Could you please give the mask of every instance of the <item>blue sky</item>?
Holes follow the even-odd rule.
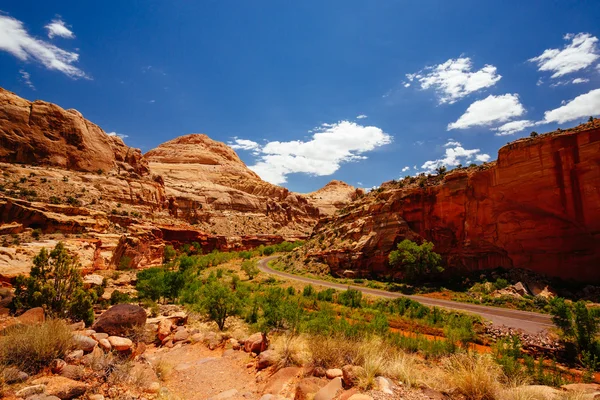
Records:
[[[97,2],[65,1],[43,2],[25,0],[0,3],[0,86],[29,99],[41,99],[77,109],[108,132],[126,135],[125,143],[146,151],[177,136],[198,132],[233,145],[242,159],[265,179],[300,192],[312,191],[337,178],[356,186],[371,187],[381,182],[421,171],[430,171],[442,163],[450,166],[495,159],[499,147],[534,130],[542,132],[576,124],[600,113],[600,2],[596,1],[332,1],[109,1]]]

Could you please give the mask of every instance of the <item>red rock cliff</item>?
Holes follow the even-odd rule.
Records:
[[[521,139],[500,149],[497,162],[482,167],[456,170],[445,175],[439,184],[422,187],[404,182],[384,184],[381,190],[373,192],[349,206],[347,211],[330,219],[322,220],[315,229],[305,254],[314,262],[327,264],[336,273],[349,268],[362,274],[390,272],[386,257],[397,243],[405,238],[416,240],[423,238],[434,242],[437,251],[444,255],[448,265],[447,271],[486,269],[502,266],[524,268],[567,279],[600,283],[600,120],[576,129],[548,134],[535,138]]]
[[[120,138],[107,135],[100,127],[85,119],[77,110],[65,110],[54,104],[38,100],[30,102],[0,87],[0,162],[46,165],[81,171],[96,171],[100,169],[107,171],[118,169],[143,175],[149,172],[147,163],[142,157],[141,150],[127,147]]]

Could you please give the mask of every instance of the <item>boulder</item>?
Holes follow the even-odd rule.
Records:
[[[30,325],[41,323],[45,322],[45,315],[43,307],[36,307],[26,311],[18,317],[16,318],[19,323]]]
[[[97,341],[90,337],[78,334],[72,336],[75,344],[75,348],[79,350],[82,350],[87,353],[91,352],[96,346],[97,345]]]
[[[315,395],[314,400],[331,400],[335,398],[338,392],[342,390],[342,377],[337,377],[332,380],[326,385],[319,390]]]
[[[107,339],[109,335],[106,333],[95,333],[90,336],[95,340],[99,342],[102,339]]]
[[[75,350],[66,355],[65,360],[66,362],[70,363],[78,361],[84,356],[84,351],[82,350]]]
[[[43,393],[47,387],[43,384],[35,384],[37,385],[28,386],[21,389],[15,393],[16,397],[23,398],[27,398],[37,394]]]
[[[328,383],[324,379],[320,379],[316,377],[309,377],[303,379],[298,383],[296,387],[294,400],[308,400],[312,399],[317,392]]]
[[[157,330],[157,336],[159,340],[161,343],[171,334],[172,326],[173,328],[173,323],[171,319],[164,319],[159,322]]]
[[[276,362],[276,352],[273,350],[267,350],[260,353],[257,358],[257,370],[261,370],[266,368],[272,365]]]
[[[264,351],[268,348],[268,340],[265,334],[261,333],[255,333],[245,340],[244,345],[244,350],[247,352],[251,352],[259,354]]]
[[[350,365],[346,365],[342,367],[343,377],[344,386],[348,388],[354,386],[357,382],[360,375],[364,373],[364,368],[357,366]]]
[[[386,394],[388,394],[393,395],[394,393],[392,387],[393,389],[393,383],[388,379],[382,376],[379,376],[375,378],[375,383],[377,390]]]
[[[146,322],[146,311],[141,307],[130,304],[118,304],[113,306],[103,313],[93,325],[93,329],[98,332],[106,333],[112,336],[120,336],[125,335],[133,329],[144,326]]]
[[[133,343],[130,339],[117,336],[109,336],[108,339],[107,339],[113,349],[117,351],[126,351],[130,350],[133,345]]]
[[[49,377],[44,377],[34,380],[33,383],[45,385],[45,393],[51,396],[55,396],[62,400],[72,399],[83,395],[86,391],[88,386],[84,383],[60,376],[51,376]]]
[[[85,374],[83,366],[69,365],[67,365],[61,370],[60,375],[63,377],[78,381],[82,379],[83,378]]]
[[[98,286],[102,286],[104,278],[100,275],[94,274],[89,274],[91,275],[86,275],[83,279],[83,283],[88,287]]]
[[[3,381],[8,384],[20,383],[25,381],[29,378],[28,374],[16,368],[12,367],[7,367],[0,372],[0,381],[4,380]]]
[[[190,336],[188,331],[184,328],[182,329],[178,329],[174,335],[173,337],[173,341],[175,342],[179,342],[188,340]]]
[[[333,368],[335,369],[330,369],[326,370],[325,375],[328,379],[333,379],[337,377],[342,377],[343,375],[343,373],[341,369]]]
[[[100,339],[98,342],[99,347],[106,352],[107,352],[111,351],[112,347],[112,346],[108,338],[102,338],[104,339]]]

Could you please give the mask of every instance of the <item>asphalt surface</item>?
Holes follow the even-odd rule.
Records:
[[[554,327],[550,315],[532,312],[508,309],[504,308],[478,305],[447,300],[438,299],[415,295],[406,295],[399,293],[351,285],[347,285],[300,276],[272,269],[267,265],[270,261],[279,257],[277,256],[271,256],[263,259],[258,262],[258,266],[261,271],[265,273],[314,285],[341,290],[345,290],[349,288],[358,290],[365,294],[386,298],[392,298],[407,297],[428,306],[434,306],[476,314],[490,321],[495,325],[520,329],[527,333],[534,334],[547,330]]]

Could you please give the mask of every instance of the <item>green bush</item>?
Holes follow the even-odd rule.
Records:
[[[130,296],[126,293],[124,293],[118,290],[114,290],[111,294],[110,300],[110,304],[112,305],[126,303],[130,303],[132,300]]]
[[[148,299],[155,301],[175,300],[179,297],[181,292],[185,285],[185,276],[183,272],[179,271],[171,271],[162,267],[153,267],[137,272],[136,290],[140,299]]]
[[[172,245],[167,245],[164,247],[163,260],[164,264],[171,262],[176,256],[176,252]]]
[[[231,288],[219,281],[212,281],[202,287],[200,291],[200,295],[196,304],[199,309],[206,313],[211,320],[217,323],[220,330],[223,330],[228,317],[238,315],[242,312],[242,302],[238,292],[230,290]]]
[[[93,305],[97,299],[95,291],[84,290],[77,260],[69,255],[63,243],[59,242],[50,253],[44,248],[33,260],[33,265],[28,277],[21,275],[16,278],[15,285],[15,296],[12,301],[10,308],[14,311],[36,307],[43,307],[50,316],[60,318],[70,318],[74,320],[82,320],[89,325],[94,321]]]
[[[345,291],[342,291],[338,296],[338,303],[351,308],[360,308],[362,300],[362,292],[355,289],[349,288]]]
[[[258,275],[260,271],[257,266],[257,262],[256,261],[248,260],[244,260],[242,263],[241,267],[242,271],[244,271],[250,280],[254,279],[255,276]]]
[[[406,239],[397,245],[397,250],[392,251],[389,255],[389,260],[390,264],[401,271],[407,280],[421,280],[426,277],[435,272],[442,272],[441,261],[441,256],[433,251],[434,246],[432,242],[425,241],[420,245]]]

